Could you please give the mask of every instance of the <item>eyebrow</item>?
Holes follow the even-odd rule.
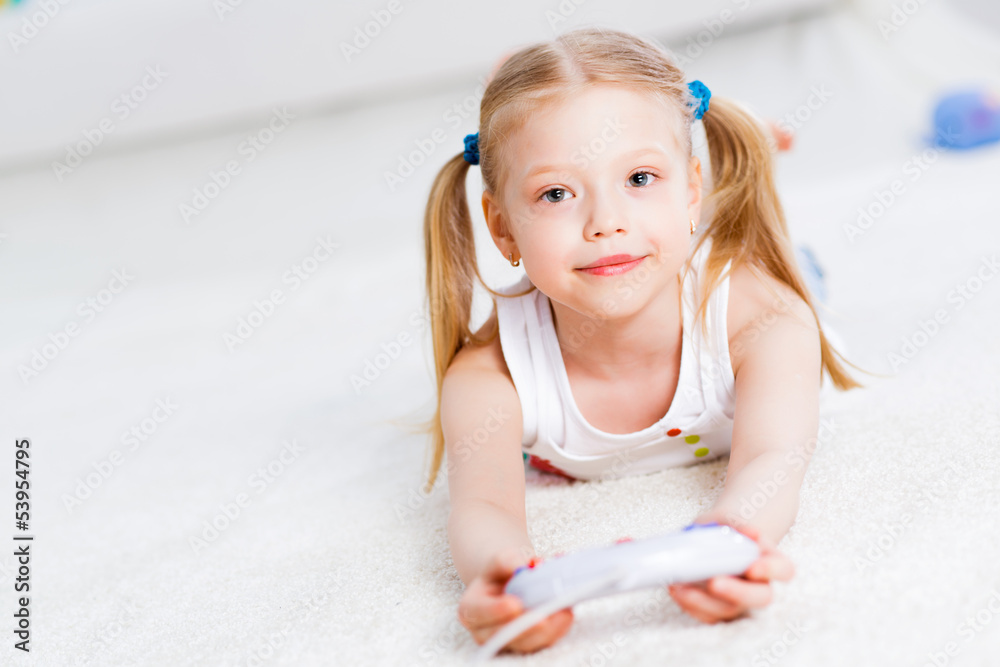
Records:
[[[534,168],[526,174],[525,179],[527,179],[543,173],[566,170],[570,170],[572,167],[568,165],[542,165]],[[640,156],[648,154],[654,154],[666,158],[670,157],[663,151],[656,148],[644,147],[621,156],[621,159],[633,159]]]

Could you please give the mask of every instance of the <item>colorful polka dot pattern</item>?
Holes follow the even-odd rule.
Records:
[[[548,460],[527,453],[522,451],[523,460],[533,467],[543,471],[563,476],[569,479],[576,479],[564,471],[551,464]],[[700,436],[695,434],[684,436],[685,442],[691,446],[700,442]],[[699,458],[708,455],[710,451],[708,447],[703,446],[694,450],[693,455]],[[677,437],[682,433],[681,429],[676,428],[672,428],[665,433],[670,437]]]
[[[531,466],[542,471],[559,475],[568,479],[573,480],[576,478],[555,466],[549,461],[549,460],[533,455],[528,455],[528,461]]]
[[[700,442],[700,436],[696,434],[684,436],[685,442],[690,445],[694,445]],[[700,458],[705,456],[710,452],[709,448],[703,446],[698,448],[693,452],[694,456]],[[675,428],[667,430],[667,435],[670,437],[677,437],[682,433],[681,429]]]

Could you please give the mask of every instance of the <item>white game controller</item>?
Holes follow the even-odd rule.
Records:
[[[555,612],[584,600],[655,586],[702,581],[718,575],[740,575],[761,556],[757,543],[730,526],[706,523],[689,525],[680,531],[641,540],[621,540],[609,546],[597,547],[543,561],[536,559],[517,569],[506,584],[505,592],[521,598],[525,612],[499,630],[475,654],[473,663],[492,657],[512,639]]]

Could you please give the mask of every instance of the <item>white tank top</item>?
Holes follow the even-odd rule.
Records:
[[[711,459],[730,453],[735,405],[735,381],[730,360],[727,327],[729,276],[725,277],[710,296],[706,312],[708,336],[704,338],[693,320],[697,311],[698,281],[711,245],[707,240],[695,255],[682,287],[683,332],[680,374],[677,389],[666,415],[648,428],[628,434],[614,434],[601,431],[587,422],[574,400],[552,318],[549,299],[536,288],[522,297],[496,297],[499,334],[504,357],[519,397],[523,418],[523,453],[534,467],[581,479],[607,479],[648,473]],[[504,295],[520,293],[532,285],[526,274],[518,283],[496,291]]]

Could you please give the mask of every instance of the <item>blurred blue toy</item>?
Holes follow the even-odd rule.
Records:
[[[947,95],[938,102],[934,112],[934,145],[945,148],[968,149],[981,145],[1000,141],[1000,95],[983,90],[974,90]]]
[[[817,260],[812,250],[808,246],[802,245],[796,245],[795,252],[797,261],[808,288],[813,295],[822,303],[826,303],[827,297],[824,272]]]

